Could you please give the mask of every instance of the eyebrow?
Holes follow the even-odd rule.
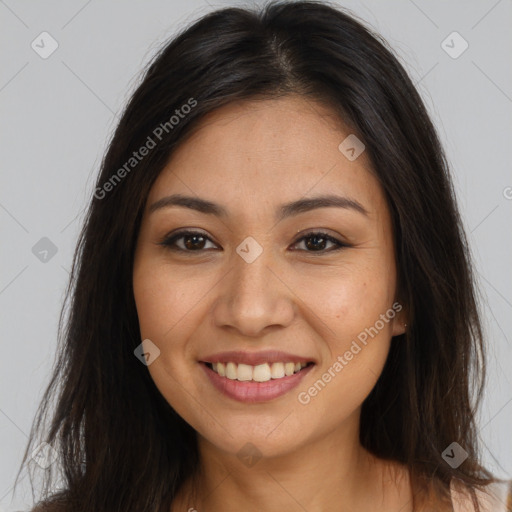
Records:
[[[301,199],[281,205],[276,212],[276,220],[280,221],[291,216],[310,211],[315,209],[329,207],[335,207],[353,210],[362,214],[368,216],[368,212],[361,203],[351,198],[330,194]],[[149,214],[161,209],[176,206],[185,207],[206,214],[224,218],[228,216],[228,211],[220,205],[205,199],[179,194],[175,194],[165,197],[152,204],[149,208]]]

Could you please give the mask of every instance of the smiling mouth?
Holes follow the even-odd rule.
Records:
[[[279,379],[293,375],[314,364],[313,362],[303,361],[305,362],[283,362],[265,363],[254,366],[246,364],[230,362],[224,363],[220,362],[212,363],[205,362],[206,366],[212,370],[221,377],[232,380],[247,382],[266,382]]]

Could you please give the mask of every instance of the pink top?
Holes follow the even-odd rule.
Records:
[[[512,512],[512,481],[502,483],[500,482],[488,485],[489,494],[476,490],[476,493],[481,512]],[[475,509],[472,503],[471,497],[464,493],[457,491],[454,486],[452,481],[450,487],[453,509],[454,512],[474,512]]]

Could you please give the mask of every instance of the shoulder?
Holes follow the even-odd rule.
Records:
[[[477,499],[482,512],[512,512],[512,481],[498,481],[490,484],[483,490],[475,489]],[[459,483],[452,480],[450,486],[453,508],[454,512],[461,512],[474,511],[473,503],[469,492]]]

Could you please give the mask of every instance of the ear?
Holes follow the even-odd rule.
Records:
[[[397,312],[395,316],[392,320],[392,336],[397,336],[406,333],[408,326],[408,313],[407,308],[402,305],[399,301],[395,301],[393,309]],[[399,307],[395,307],[396,304]]]

